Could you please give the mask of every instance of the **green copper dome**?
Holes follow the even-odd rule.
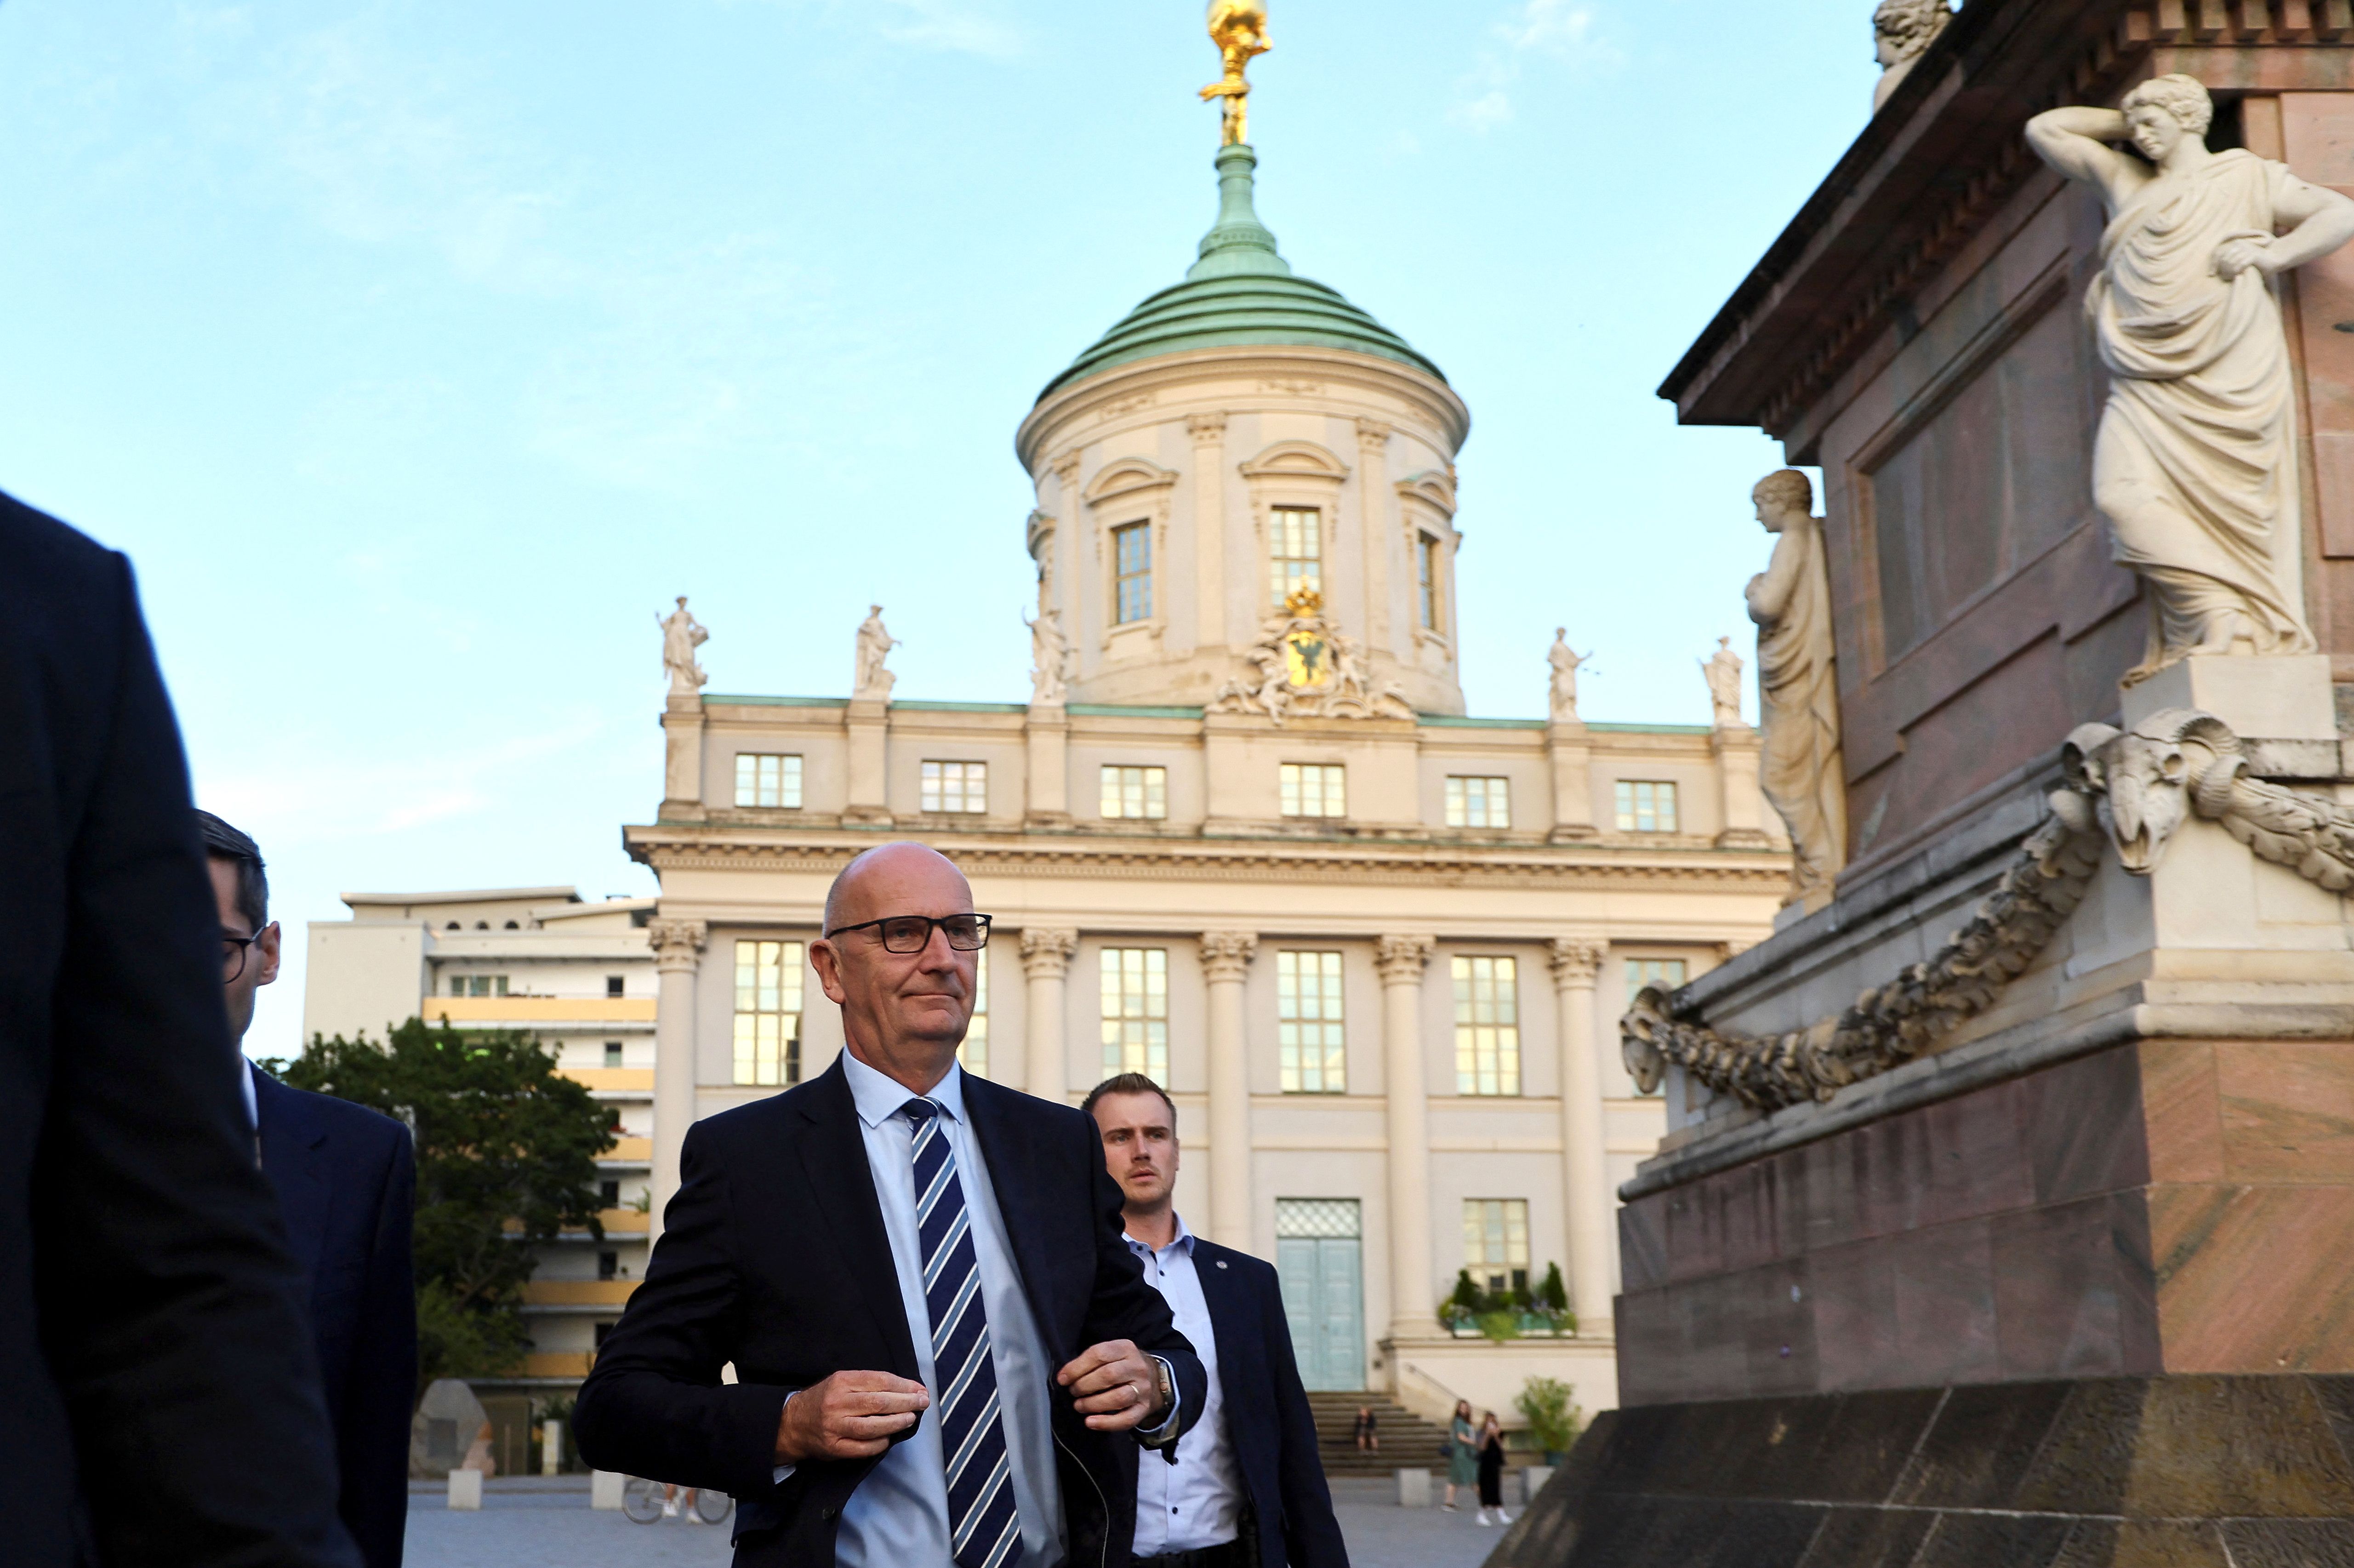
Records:
[[[1042,389],[1040,397],[1113,366],[1145,358],[1206,348],[1243,345],[1304,345],[1350,350],[1399,361],[1446,381],[1438,367],[1362,310],[1325,285],[1295,276],[1252,207],[1255,154],[1246,143],[1221,147],[1215,160],[1222,192],[1219,218],[1200,242],[1199,258],[1182,281],[1148,297]]]

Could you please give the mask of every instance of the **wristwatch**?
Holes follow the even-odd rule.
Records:
[[[1174,1390],[1169,1363],[1159,1356],[1150,1357],[1156,1369],[1157,1385],[1164,1411],[1174,1405]]]

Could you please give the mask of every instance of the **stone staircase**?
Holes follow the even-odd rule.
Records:
[[[1438,1457],[1438,1446],[1447,1436],[1444,1429],[1416,1415],[1384,1396],[1366,1391],[1310,1392],[1307,1395],[1314,1415],[1323,1468],[1328,1477],[1388,1477],[1397,1468],[1429,1468],[1443,1474],[1446,1462]],[[1353,1445],[1353,1427],[1358,1408],[1369,1405],[1375,1414],[1381,1448],[1376,1453],[1360,1453]]]

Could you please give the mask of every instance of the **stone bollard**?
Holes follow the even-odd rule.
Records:
[[[448,1481],[448,1508],[453,1510],[480,1510],[482,1506],[482,1473],[478,1470],[461,1468],[450,1471]]]
[[[591,1476],[591,1506],[593,1510],[618,1510],[623,1507],[624,1490],[628,1477],[622,1473],[594,1469]]]
[[[1405,1508],[1428,1508],[1431,1502],[1431,1472],[1426,1468],[1400,1468],[1395,1471],[1399,1506]]]
[[[1553,1466],[1525,1466],[1522,1470],[1524,1506],[1532,1505],[1554,1471]]]
[[[552,1477],[559,1474],[563,1449],[563,1421],[549,1417],[543,1424],[542,1475]]]

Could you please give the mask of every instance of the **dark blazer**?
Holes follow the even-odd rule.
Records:
[[[110,1564],[356,1565],[333,1506],[335,1484],[327,1420],[274,1199],[256,1166],[223,1000],[218,915],[197,836],[180,740],[142,620],[128,563],[62,524],[0,494],[0,1553],[13,1568],[101,1558]]]
[[[1192,1254],[1212,1323],[1227,1438],[1249,1507],[1245,1526],[1256,1529],[1260,1568],[1347,1568],[1348,1558],[1320,1457],[1317,1434],[1298,1367],[1276,1269],[1263,1259],[1195,1237]],[[1130,1455],[1126,1459],[1132,1485],[1135,1461]]]
[[[338,1511],[369,1568],[398,1568],[403,1552],[411,1414],[417,1383],[418,1350],[411,1244],[416,1166],[409,1132],[401,1123],[352,1102],[290,1087],[253,1067],[262,1170],[277,1192],[291,1246],[306,1283],[307,1307],[341,1473]]]
[[[644,1278],[604,1344],[577,1401],[577,1434],[583,1457],[597,1467],[725,1491],[737,1499],[737,1565],[832,1564],[839,1510],[877,1460],[811,1461],[775,1484],[775,1440],[786,1395],[842,1370],[879,1370],[915,1380],[918,1368],[851,1090],[840,1062],[812,1082],[695,1124],[684,1143],[681,1181]],[[1059,1366],[1095,1342],[1124,1338],[1170,1361],[1180,1391],[1182,1427],[1197,1415],[1207,1389],[1202,1366],[1121,1238],[1120,1192],[1107,1173],[1094,1121],[1076,1111],[966,1075],[962,1094],[1050,1364]],[[1071,1568],[1124,1564],[1133,1538],[1135,1438],[1089,1430],[1062,1389],[1050,1393]],[[740,1383],[723,1386],[719,1370],[732,1361]]]

